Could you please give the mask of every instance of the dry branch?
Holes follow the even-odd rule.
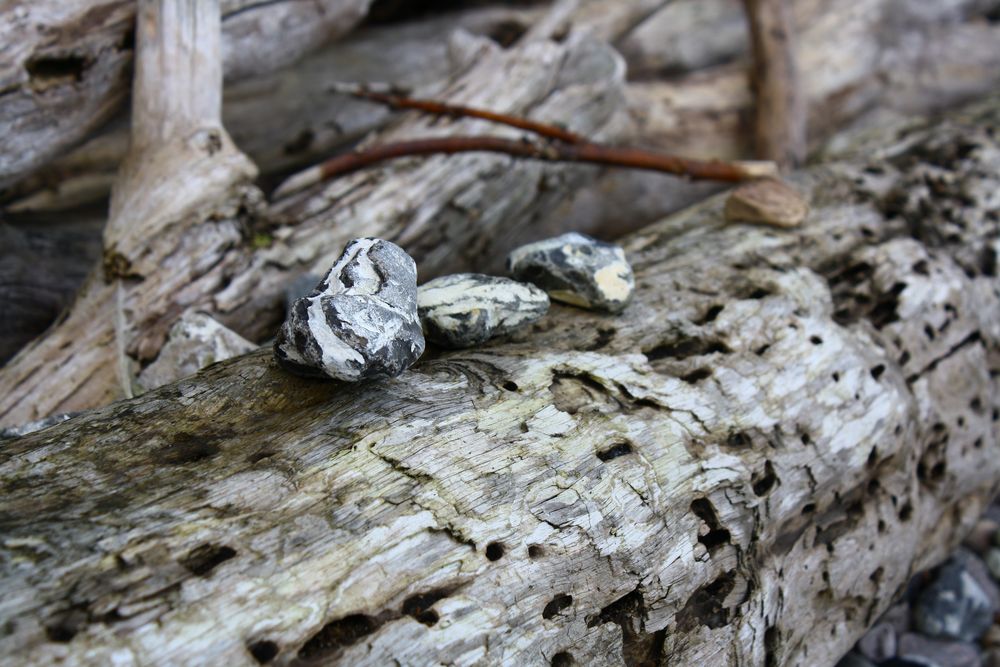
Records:
[[[939,562],[972,524],[1000,481],[1000,294],[994,245],[999,223],[990,213],[1000,171],[1000,100],[989,107],[905,136],[853,163],[816,168],[795,178],[811,199],[812,217],[796,232],[726,224],[718,197],[629,238],[625,244],[637,273],[637,300],[618,318],[557,306],[541,324],[512,341],[425,360],[396,380],[350,387],[281,374],[265,350],[212,367],[194,377],[6,444],[0,451],[3,534],[0,664],[255,664],[403,663],[832,665],[904,586],[912,573]]]

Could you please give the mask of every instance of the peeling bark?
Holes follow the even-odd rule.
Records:
[[[638,279],[635,303],[614,318],[556,305],[534,329],[475,351],[432,354],[396,380],[350,386],[301,379],[279,372],[266,350],[216,365],[190,378],[5,444],[0,453],[2,543],[1,664],[311,664],[651,664],[832,665],[917,572],[939,562],[972,524],[1000,481],[1000,288],[996,255],[1000,100],[935,125],[909,131],[858,160],[813,168],[793,179],[811,200],[811,217],[796,231],[724,223],[722,198],[714,198],[625,240]]]

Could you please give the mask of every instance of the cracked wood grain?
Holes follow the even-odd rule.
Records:
[[[621,316],[609,317],[557,305],[533,330],[479,349],[429,357],[395,380],[348,387],[281,374],[265,350],[211,367],[188,379],[4,444],[0,452],[2,500],[0,665],[26,660],[36,664],[403,664],[832,665],[918,571],[944,559],[998,488],[1000,293],[995,249],[999,103],[936,124],[911,130],[855,160],[813,168],[794,177],[812,212],[798,231],[726,224],[718,197],[625,239],[636,274],[636,300]],[[966,225],[950,228],[958,209]]]

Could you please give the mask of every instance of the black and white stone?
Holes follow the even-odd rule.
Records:
[[[417,312],[416,266],[412,258],[394,243],[374,238],[363,238],[352,241],[325,277],[309,295],[296,300],[274,343],[275,358],[282,367],[298,375],[324,377],[347,381],[399,375],[416,361],[424,351],[424,340]]]
[[[450,275],[430,281],[418,289],[418,310],[426,338],[442,346],[452,348],[466,348],[482,343],[493,337],[509,333],[544,316],[549,306],[549,297],[544,291],[533,285],[519,282],[506,278],[471,273]]]
[[[928,637],[969,642],[975,641],[991,626],[997,606],[989,590],[985,590],[971,569],[968,555],[961,550],[940,568],[935,579],[919,595],[913,608],[915,628]]]
[[[634,276],[623,249],[617,246],[599,241],[582,234],[571,232],[560,236],[522,246],[512,251],[507,257],[507,269],[515,279],[533,283],[547,291],[551,298],[584,308],[612,313],[620,312],[628,305],[634,290]]]

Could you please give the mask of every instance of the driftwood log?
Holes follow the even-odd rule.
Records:
[[[862,0],[848,13],[840,2],[792,2],[798,41],[796,52],[810,119],[810,146],[815,148],[837,130],[874,109],[921,114],[982,96],[1000,86],[1000,27],[988,18],[1000,9],[998,0],[956,0],[919,7],[897,0]],[[389,116],[384,109],[328,93],[331,80],[392,82],[417,89],[424,96],[438,95],[450,79],[470,67],[470,51],[453,34],[458,30],[489,38],[505,48],[517,45],[546,14],[546,6],[481,8],[394,25],[364,29],[307,57],[293,67],[271,74],[262,73],[227,85],[223,121],[239,147],[253,159],[264,174],[278,173],[326,155],[385,123]],[[754,103],[748,80],[747,26],[740,0],[675,0],[671,2],[632,1],[609,4],[588,0],[569,16],[575,29],[608,41],[621,51],[627,65],[629,110],[636,126],[620,139],[696,157],[748,158],[752,154],[750,118]],[[127,124],[121,121],[82,146],[8,188],[5,198],[10,209],[60,208],[105,196],[127,142]],[[633,211],[645,224],[695,200],[687,187],[673,188],[667,180],[633,175],[602,186],[601,199],[615,202],[605,208],[581,207],[596,228],[615,220],[614,212]],[[655,191],[658,205],[642,194]]]
[[[128,96],[135,30],[136,0],[106,0],[96,3],[91,0],[15,0],[0,7],[0,43],[6,47],[0,57],[0,127],[5,127],[4,144],[0,152],[0,186],[4,186],[74,145],[112,117]],[[234,79],[267,72],[286,65],[351,28],[363,18],[371,0],[269,1],[227,0],[223,2],[226,74]]]
[[[405,162],[347,177],[261,210],[261,193],[245,183],[246,169],[237,161],[224,160],[232,151],[207,155],[201,163],[216,183],[213,200],[189,169],[172,170],[172,189],[149,172],[160,191],[155,199],[146,193],[133,196],[140,210],[129,210],[126,198],[116,195],[112,202],[112,223],[105,232],[104,265],[95,270],[66,318],[0,369],[0,424],[12,425],[55,413],[102,405],[126,393],[131,381],[118,370],[149,363],[156,357],[171,326],[186,312],[203,311],[253,341],[272,335],[282,315],[284,288],[305,271],[324,272],[350,239],[360,235],[382,236],[402,244],[420,262],[423,278],[456,268],[501,263],[505,235],[530,226],[596,172],[592,168],[545,164],[483,154]],[[570,34],[561,42],[539,38],[507,51],[486,40],[475,40],[476,65],[450,83],[442,98],[554,122],[572,117],[570,128],[584,135],[614,139],[622,130],[624,64],[605,43],[586,35]],[[450,121],[411,117],[378,135],[379,142],[436,134],[498,132],[476,120]],[[231,171],[224,183],[212,163]],[[162,196],[172,205],[158,208],[151,203]],[[178,141],[175,152],[189,151],[188,142]],[[37,372],[56,365],[63,369],[57,374]],[[126,217],[115,224],[116,212]]]
[[[624,241],[637,275],[636,302],[613,318],[557,305],[533,330],[475,351],[431,354],[396,380],[351,386],[298,379],[277,370],[267,349],[212,366],[195,376],[4,444],[1,450],[0,664],[222,664],[831,665],[917,572],[941,560],[969,527],[1000,481],[1000,284],[997,280],[1000,100],[989,104],[858,150],[859,158],[803,171],[793,179],[812,204],[809,220],[797,231],[726,223],[718,197],[643,230]]]

